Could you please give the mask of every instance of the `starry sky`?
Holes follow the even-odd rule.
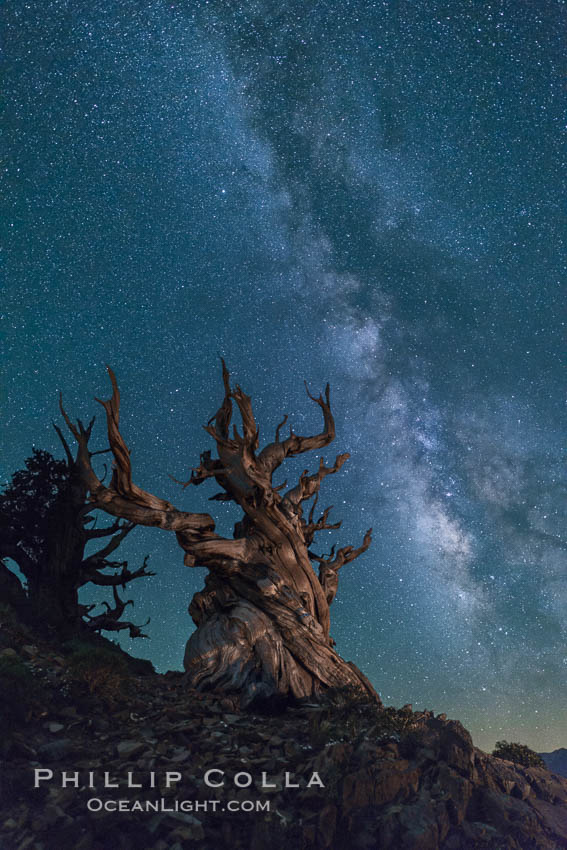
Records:
[[[2,252],[4,277],[3,482],[22,464],[34,445],[63,455],[50,422],[59,421],[58,392],[73,417],[97,414],[95,447],[105,447],[104,417],[93,396],[110,396],[105,364],[113,366],[122,390],[122,427],[138,484],[188,510],[209,511],[226,537],[239,517],[236,506],[206,501],[218,488],[213,482],[183,491],[167,474],[184,480],[212,442],[202,428],[223,400],[219,355],[253,401],[261,435],[270,439],[285,412],[299,434],[320,431],[320,410],[305,395],[304,378],[316,395],[329,380],[338,438],[323,455],[351,452],[350,462],[324,482],[319,501],[343,527],[318,536],[320,553],[334,543],[359,545],[368,526],[375,529],[371,549],[343,570],[330,617],[339,652],[367,674],[386,703],[432,709],[461,720],[485,750],[499,739],[518,740],[540,751],[567,745],[567,568],[561,524],[566,486],[560,470],[564,399],[559,375],[562,332],[561,276],[565,233],[559,59],[564,32],[565,0],[384,0],[245,0],[233,3],[190,0],[6,0],[0,13],[4,47]],[[184,645],[193,627],[186,608],[206,571],[185,568],[173,534],[138,527],[119,551],[135,567],[146,553],[157,576],[130,585],[134,622],[151,617],[149,641],[121,641],[131,652],[151,659],[160,670],[181,668]],[[317,467],[316,454],[288,462],[282,480]]]

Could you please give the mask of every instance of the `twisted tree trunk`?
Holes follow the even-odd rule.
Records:
[[[365,551],[371,543],[370,529],[358,550],[349,545],[325,558],[310,551],[315,532],[341,525],[327,523],[330,507],[315,521],[314,512],[322,479],[340,468],[349,455],[339,455],[332,466],[326,467],[321,459],[318,471],[311,475],[305,470],[296,486],[281,495],[284,485],[274,487],[271,476],[287,457],[322,448],[334,440],[335,430],[327,385],[325,398],[309,396],[322,410],[325,425],[319,435],[302,437],[290,432],[288,438],[280,441],[280,432],[288,417],[277,427],[274,441],[258,452],[259,438],[250,399],[238,386],[232,391],[227,370],[223,360],[224,401],[205,429],[216,442],[218,458],[214,460],[208,450],[183,487],[214,478],[223,490],[212,499],[237,502],[245,514],[236,525],[232,541],[216,535],[212,518],[207,514],[187,513],[141,489],[132,482],[129,452],[119,431],[119,394],[115,376],[109,368],[113,389],[112,399],[100,402],[106,410],[109,440],[115,461],[111,486],[105,487],[94,474],[88,452],[82,450],[84,427],[74,426],[61,406],[66,422],[79,443],[80,465],[94,506],[132,522],[173,530],[184,552],[186,566],[205,566],[209,570],[204,589],[195,595],[188,609],[197,627],[187,643],[184,663],[191,686],[202,689],[215,688],[240,695],[242,704],[276,695],[311,696],[332,687],[352,687],[379,698],[367,679],[353,664],[339,657],[330,634],[330,605],[336,596],[339,568]],[[234,400],[242,417],[242,435],[235,426],[229,435]],[[314,497],[307,520],[303,515],[302,504]]]

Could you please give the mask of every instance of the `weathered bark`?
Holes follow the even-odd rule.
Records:
[[[45,622],[62,637],[74,635],[80,628],[81,616],[78,599],[78,590],[81,584],[81,569],[87,537],[82,519],[88,491],[74,464],[69,464],[69,478],[64,489],[59,495],[50,523],[46,559],[28,579],[28,593],[34,622]]]
[[[217,536],[211,516],[186,512],[136,486],[132,480],[130,454],[119,430],[120,397],[114,373],[108,369],[114,391],[111,400],[100,401],[106,412],[109,442],[115,460],[111,484],[104,486],[91,467],[82,424],[74,426],[61,406],[66,422],[79,444],[78,460],[93,506],[135,523],[173,530],[184,552],[186,566],[205,566],[209,570],[204,589],[195,595],[188,609],[197,627],[187,643],[184,663],[190,685],[203,689],[213,688],[240,694],[242,703],[277,694],[306,697],[333,687],[353,687],[378,697],[363,673],[336,653],[330,633],[329,606],[336,595],[339,568],[365,551],[371,543],[371,529],[358,549],[348,546],[325,558],[309,551],[316,532],[341,525],[327,523],[330,507],[314,522],[314,509],[322,479],[338,471],[349,455],[339,455],[332,466],[325,466],[322,458],[317,472],[311,475],[305,470],[296,486],[281,494],[284,485],[274,486],[271,476],[286,458],[325,447],[336,437],[327,385],[325,396],[309,397],[321,408],[324,422],[321,434],[303,437],[290,430],[288,438],[280,441],[280,431],[288,417],[277,427],[275,440],[259,451],[259,436],[250,399],[238,386],[231,390],[228,371],[222,360],[225,395],[220,408],[204,427],[216,444],[218,459],[212,459],[210,451],[204,452],[184,487],[214,479],[223,490],[211,499],[232,500],[240,506],[245,514],[235,527],[233,540]],[[242,435],[235,426],[229,435],[234,400],[242,418]],[[315,497],[308,519],[304,519],[302,503]],[[319,564],[318,576],[311,561]]]

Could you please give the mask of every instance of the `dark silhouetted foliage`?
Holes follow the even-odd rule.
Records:
[[[524,744],[513,742],[508,742],[504,740],[497,742],[495,748],[491,754],[495,757],[508,760],[527,767],[546,767],[545,763],[539,755]]]
[[[85,645],[71,654],[68,661],[69,672],[74,680],[83,683],[87,686],[89,693],[99,697],[110,706],[114,705],[116,700],[126,695],[128,682],[128,665],[125,658],[120,654],[110,649]]]
[[[13,474],[11,482],[0,496],[0,511],[2,527],[2,535],[8,537],[21,547],[34,564],[39,565],[47,556],[47,544],[49,533],[49,525],[57,503],[69,478],[69,471],[66,463],[53,457],[49,452],[34,448],[31,456],[25,460],[25,468],[17,471]]]
[[[126,606],[134,603],[122,599],[118,591],[135,578],[152,575],[147,568],[147,558],[138,570],[130,571],[126,562],[110,560],[110,556],[135,525],[117,520],[109,526],[98,528],[90,505],[88,487],[81,478],[79,460],[75,459],[57,427],[65,449],[67,461],[56,460],[49,452],[34,448],[31,456],[26,459],[24,468],[16,472],[0,497],[0,591],[4,601],[12,606],[29,623],[65,638],[88,629],[95,632],[129,630],[130,637],[145,637],[140,627],[121,618]],[[78,589],[89,583],[112,589],[113,604],[103,600],[104,612],[97,614],[90,614],[95,605],[79,604]],[[19,580],[3,561],[8,558],[15,562],[25,579],[25,594]],[[88,555],[85,550],[89,541],[109,538],[99,551]],[[87,441],[92,424],[84,431]]]

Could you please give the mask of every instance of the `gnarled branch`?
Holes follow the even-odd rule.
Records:
[[[126,607],[134,604],[132,600],[123,601],[118,594],[117,586],[113,586],[114,608],[106,600],[102,603],[107,609],[105,612],[93,617],[89,612],[93,606],[90,606],[83,609],[83,616],[86,617],[88,627],[95,631],[120,631],[128,629],[130,638],[145,638],[149,637],[140,630],[150,623],[150,617],[143,625],[136,625],[129,621],[123,621],[120,619]]]
[[[151,577],[157,574],[147,569],[148,559],[147,555],[143,561],[142,565],[137,569],[132,571],[128,569],[128,562],[105,562],[101,564],[95,569],[91,564],[91,568],[84,573],[84,583],[91,582],[98,586],[120,586],[125,587],[128,582],[140,577]],[[101,570],[106,568],[121,569],[120,573],[110,574],[101,573]]]
[[[133,529],[136,525],[133,523],[127,523],[120,527],[119,533],[113,536],[103,548],[84,559],[83,564],[87,569],[91,566],[96,566],[106,559],[114,551],[115,551],[124,539]]]
[[[109,443],[114,459],[112,479],[108,487],[104,486],[93,471],[87,446],[93,422],[85,429],[79,419],[77,427],[71,421],[60,400],[61,411],[67,425],[79,445],[78,462],[90,492],[91,505],[135,524],[158,527],[176,532],[186,551],[192,550],[192,545],[206,541],[209,545],[201,549],[207,561],[199,561],[200,565],[215,569],[220,561],[223,565],[242,556],[243,542],[225,539],[214,533],[215,523],[210,515],[181,511],[169,502],[143,490],[132,481],[130,453],[119,430],[120,395],[115,375],[107,366],[113,389],[112,397],[108,400],[96,399],[105,408]],[[228,410],[216,416],[223,423],[222,428],[227,424]]]
[[[285,494],[284,500],[296,506],[302,502],[310,498],[319,491],[322,480],[329,474],[333,474],[338,471],[350,456],[347,452],[337,456],[335,462],[332,467],[325,467],[323,458],[320,458],[319,470],[314,475],[308,475],[306,469],[300,477],[299,483]]]
[[[86,538],[89,540],[110,536],[124,529],[128,526],[130,531],[134,527],[134,523],[121,523],[120,519],[118,519],[110,526],[98,528],[85,529]],[[86,517],[84,521],[85,523],[93,521],[94,517]],[[89,512],[93,509],[91,505],[87,506]]]
[[[221,358],[223,379],[225,394],[222,404],[217,412],[208,422],[205,428],[215,439],[228,440],[229,434],[229,428],[232,412],[231,391],[229,377],[229,373],[223,358]],[[216,425],[210,430],[208,429],[213,421]]]
[[[356,549],[352,546],[347,546],[342,548],[334,555],[335,546],[334,545],[328,558],[318,556],[310,551],[309,556],[312,560],[319,563],[319,580],[324,591],[329,606],[335,598],[338,587],[338,570],[344,565],[354,560],[369,548],[372,539],[371,535],[372,529],[369,529],[365,534],[362,545]]]
[[[188,481],[184,482],[180,481],[171,475],[169,477],[176,483],[181,485],[184,489],[190,485],[200,485],[206,480],[226,471],[220,461],[211,458],[211,451],[207,450],[201,454],[199,467],[195,467],[191,469],[191,475]]]
[[[56,423],[52,422],[53,427],[55,430],[63,446],[67,459],[69,469],[72,469],[75,463],[75,460],[73,456],[69,446],[61,430]]]
[[[340,526],[328,522],[330,507],[316,520],[317,495],[323,478],[341,468],[348,455],[338,455],[333,465],[327,468],[321,458],[318,470],[311,476],[306,469],[296,486],[283,495],[285,485],[273,486],[272,475],[284,459],[312,450],[320,450],[334,439],[335,427],[330,405],[329,385],[317,399],[306,384],[307,397],[321,408],[324,423],[321,432],[313,436],[299,436],[291,430],[286,440],[279,437],[288,417],[276,427],[275,441],[258,452],[259,436],[250,398],[237,386],[231,390],[229,373],[222,359],[224,394],[223,402],[204,428],[217,445],[218,461],[205,452],[183,487],[213,478],[223,492],[212,496],[212,500],[234,500],[245,514],[234,528],[234,539],[228,540],[216,536],[210,515],[188,513],[138,487],[133,481],[130,453],[119,430],[119,390],[111,369],[112,398],[100,402],[105,410],[110,446],[115,460],[111,483],[105,487],[93,471],[85,439],[86,430],[65,420],[78,441],[84,480],[88,482],[91,505],[130,522],[173,530],[185,554],[185,565],[209,567],[205,590],[194,598],[190,611],[198,627],[187,645],[184,665],[193,686],[241,691],[245,702],[277,693],[304,696],[319,693],[327,687],[349,685],[376,695],[371,686],[354,666],[346,662],[331,648],[329,606],[336,593],[339,567],[358,556],[370,543],[369,532],[358,550],[347,546],[325,558],[310,554],[309,546],[316,531]],[[100,629],[141,628],[119,620],[128,602],[121,600],[116,588],[135,575],[125,567],[108,577],[103,569],[93,569],[93,580],[112,585],[115,605],[96,618],[88,610],[85,616]],[[243,427],[230,429],[234,403],[240,414]],[[302,502],[315,496],[307,522],[303,520]],[[319,576],[314,570],[312,561],[319,562]]]
[[[279,431],[287,419],[279,425],[276,431],[276,441],[266,446],[260,453],[258,457],[258,463],[271,475],[281,464],[286,457],[291,457],[308,451],[322,448],[330,443],[335,437],[335,427],[330,405],[330,389],[327,383],[325,390],[325,398],[312,396],[305,381],[306,392],[309,398],[321,407],[324,419],[324,427],[321,433],[313,436],[305,437],[294,434],[291,428],[289,437],[281,443],[279,439]]]
[[[309,515],[309,520],[304,529],[304,537],[306,545],[310,546],[313,541],[315,533],[322,530],[335,530],[340,528],[342,524],[341,520],[335,523],[327,523],[328,516],[333,506],[328,506],[316,522],[313,521],[314,509],[317,499],[317,495]]]
[[[278,443],[280,442],[280,431],[283,426],[287,423],[288,419],[288,415],[286,413],[281,423],[280,422],[276,428],[275,437],[275,442]]]

